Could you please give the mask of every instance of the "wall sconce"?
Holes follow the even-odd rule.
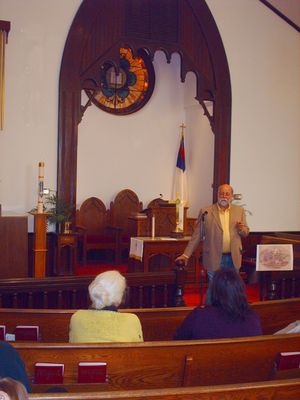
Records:
[[[8,39],[8,34],[10,30],[10,23],[11,22],[7,21],[0,20],[0,129],[3,130],[4,124],[4,94],[5,72],[5,47],[7,43]]]

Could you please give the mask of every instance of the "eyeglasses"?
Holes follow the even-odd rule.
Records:
[[[227,197],[233,196],[232,195],[232,193],[230,192],[219,192],[218,195],[222,197],[226,196]]]

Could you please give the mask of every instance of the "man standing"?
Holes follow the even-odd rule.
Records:
[[[206,304],[210,304],[210,283],[216,270],[220,268],[234,268],[238,271],[241,267],[242,249],[241,237],[246,237],[249,232],[244,209],[240,206],[231,204],[233,197],[233,190],[231,186],[227,184],[221,184],[218,189],[218,202],[200,210],[194,232],[183,254],[176,259],[176,261],[182,260],[186,266],[189,258],[201,241],[203,241],[202,258],[204,267],[207,271],[209,286],[206,296]]]

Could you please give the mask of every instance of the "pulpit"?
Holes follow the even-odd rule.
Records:
[[[154,236],[160,237],[167,236],[171,236],[171,234],[176,228],[176,204],[160,199],[155,199],[149,203],[147,209],[140,213],[133,214],[129,217],[130,235],[133,236],[152,236],[152,222],[154,217],[155,223],[155,229]],[[187,206],[184,209],[184,221],[185,233],[187,226]]]

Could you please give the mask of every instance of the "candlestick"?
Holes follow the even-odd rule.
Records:
[[[152,216],[152,238],[156,237],[155,236],[155,216]]]
[[[44,162],[39,162],[38,167],[39,165],[38,184],[38,201],[37,212],[39,213],[43,213],[43,204],[44,186]]]

